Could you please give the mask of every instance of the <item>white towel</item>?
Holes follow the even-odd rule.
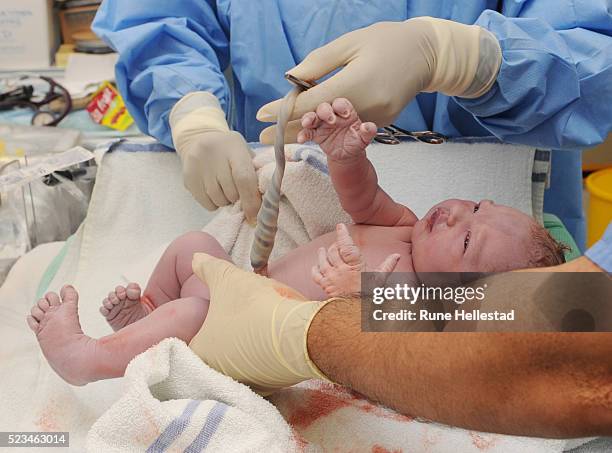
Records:
[[[297,450],[298,445],[290,427],[272,404],[242,385],[208,367],[179,339],[167,339],[140,355],[130,363],[125,375],[126,392],[92,427],[87,436],[87,451],[92,453],[159,452],[163,451],[196,453],[201,451],[252,452],[260,451],[285,453]]]

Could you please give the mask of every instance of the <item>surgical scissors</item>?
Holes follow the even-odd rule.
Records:
[[[408,131],[395,125],[391,124],[392,125],[381,128],[377,133],[374,140],[379,143],[391,145],[395,145],[400,144],[403,138],[408,138],[428,144],[442,144],[447,138],[447,137],[437,132],[431,131]],[[313,81],[308,81],[302,80],[286,72],[285,78],[293,84],[300,87],[305,91],[317,85],[317,83]]]
[[[396,145],[400,143],[402,138],[409,138],[428,144],[442,144],[447,138],[447,137],[437,132],[429,131],[408,131],[392,124],[392,125],[382,128],[376,135],[374,139],[376,142],[384,144]]]

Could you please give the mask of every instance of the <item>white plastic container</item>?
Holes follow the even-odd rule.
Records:
[[[56,29],[53,19],[53,5],[52,0],[0,0],[0,70],[25,70],[49,68],[53,61],[53,55],[58,44]]]

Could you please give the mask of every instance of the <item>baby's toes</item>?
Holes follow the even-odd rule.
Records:
[[[103,304],[100,308],[99,311],[103,316],[107,317],[110,313],[111,310],[104,305],[104,302],[107,302],[107,299],[104,299]]]
[[[46,298],[43,298],[39,299],[36,305],[39,307],[42,312],[46,312],[49,308],[50,307],[50,303]]]
[[[106,309],[110,312],[114,306],[108,297],[106,298],[104,298],[102,302],[102,307]]]
[[[141,295],[141,290],[140,286],[136,283],[129,283],[126,289],[126,294],[128,299],[135,300],[139,300]]]
[[[114,292],[109,292],[107,297],[110,303],[114,306],[114,305],[118,305],[121,301],[118,297],[116,293],[116,292],[112,291]]]
[[[26,320],[29,327],[33,332],[37,333],[39,329],[39,322],[32,316],[30,315],[26,317]]]
[[[45,312],[36,303],[31,309],[30,314],[36,321],[40,322],[44,316]]]
[[[126,292],[126,288],[122,286],[117,286],[115,289],[115,293],[118,299],[120,300],[124,300],[127,296]]]
[[[53,292],[49,292],[45,294],[44,299],[48,302],[50,306],[59,306],[61,303],[60,298],[58,294]]]

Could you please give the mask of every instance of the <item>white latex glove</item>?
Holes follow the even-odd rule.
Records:
[[[211,299],[206,319],[201,329],[191,341],[189,346],[211,367],[249,386],[261,394],[269,394],[275,390],[293,385],[307,379],[316,378],[327,379],[309,357],[307,347],[307,334],[312,320],[316,314],[328,301],[316,302],[308,301],[298,292],[275,280],[242,270],[229,262],[203,253],[195,253],[192,265],[195,275],[209,287]]]
[[[299,118],[323,102],[331,103],[334,98],[346,97],[354,105],[362,121],[375,123],[380,127],[390,124],[419,92],[441,92],[450,96],[476,98],[487,92],[495,82],[501,63],[501,49],[495,35],[476,25],[470,26],[451,21],[427,17],[420,17],[401,22],[381,22],[346,34],[324,46],[311,52],[301,63],[287,72],[301,80],[315,81],[336,69],[343,67],[338,73],[316,86],[298,95],[292,117],[286,132],[287,140],[294,139],[300,129]],[[277,100],[263,106],[257,113],[257,119],[266,122],[276,122],[281,100]],[[262,143],[272,143],[275,135],[274,126],[263,130],[259,138]]]
[[[234,203],[240,198],[242,208],[248,221],[254,224],[261,202],[261,198],[258,188],[257,179],[252,160],[253,155],[242,135],[230,130],[220,105],[215,96],[207,92],[196,92],[185,95],[174,107],[170,115],[170,123],[174,145],[182,161],[184,185],[204,208],[211,210]]]

